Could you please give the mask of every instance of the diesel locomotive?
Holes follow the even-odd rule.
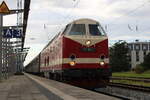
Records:
[[[48,44],[40,53],[37,57],[26,66],[26,72],[32,72],[40,74],[48,78],[60,81],[64,81],[70,84],[86,88],[94,88],[107,86],[108,82],[109,82],[109,78],[111,75],[111,69],[109,65],[109,59],[108,42],[108,38],[104,30],[100,24],[100,23],[94,20],[90,19],[78,19],[66,25],[66,27],[53,38]]]

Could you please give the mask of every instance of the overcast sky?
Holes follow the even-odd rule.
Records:
[[[135,39],[139,39],[141,41],[149,41],[150,39],[150,0],[31,0],[31,3],[29,17],[27,30],[25,42],[25,46],[27,47],[31,47],[25,63],[26,64],[38,54],[53,36],[55,36],[60,29],[65,25],[73,20],[80,18],[90,18],[99,21],[104,28],[108,35],[109,39],[109,46],[113,43],[119,41],[117,40],[135,41]],[[16,17],[15,15],[13,16],[9,16],[5,17],[4,25],[15,25],[16,23]],[[16,0],[5,0],[8,5],[10,9],[15,9],[17,4]]]

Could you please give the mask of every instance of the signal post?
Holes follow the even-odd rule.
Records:
[[[3,41],[3,15],[10,13],[10,11],[5,2],[3,1],[1,5],[0,6],[0,81],[2,78],[4,72],[4,76],[5,75],[7,74],[3,71],[7,71],[5,70],[7,69],[3,68],[7,66],[7,61],[5,59],[8,59],[6,58],[4,59],[5,55],[4,54],[8,52],[7,51],[4,53],[4,48],[7,48],[5,47],[7,44],[4,45],[3,42],[7,42],[8,41]],[[5,56],[7,57],[7,55]]]
[[[13,51],[13,47],[10,40],[12,38],[22,38],[20,30],[18,28],[18,24],[17,26],[13,26],[3,27],[3,16],[12,14],[16,14],[24,12],[24,10],[22,9],[13,10],[9,10],[9,9],[5,2],[3,1],[0,6],[0,82],[3,78],[7,78],[8,76],[9,75],[13,73],[15,73],[11,71],[15,71],[15,67],[17,67],[13,64],[11,64],[17,62],[17,59],[13,60],[15,59],[11,59],[13,58],[17,58],[12,55],[18,56],[17,55],[19,54],[15,54],[17,53]],[[10,27],[14,28],[15,29],[10,29]],[[20,27],[23,28],[23,26]],[[13,65],[15,66],[12,66]]]
[[[2,34],[3,20],[3,16],[4,15],[0,14],[0,82],[2,79],[2,63],[3,65],[2,60],[3,62],[2,57],[2,49],[3,51],[2,42],[3,42],[2,39]]]

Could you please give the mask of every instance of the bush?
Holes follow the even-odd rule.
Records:
[[[143,66],[139,65],[137,65],[135,69],[134,68],[135,73],[140,74],[144,72],[145,70],[145,68]]]

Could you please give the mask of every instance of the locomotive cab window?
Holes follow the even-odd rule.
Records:
[[[85,24],[73,24],[73,25],[70,32],[69,31],[69,35],[85,35],[86,31],[85,26]]]
[[[89,24],[89,31],[91,35],[98,36],[105,35],[105,33],[103,29],[101,29],[103,28],[96,24]]]
[[[70,28],[70,24],[68,24],[65,28],[63,32],[63,34],[66,34],[69,28]]]

